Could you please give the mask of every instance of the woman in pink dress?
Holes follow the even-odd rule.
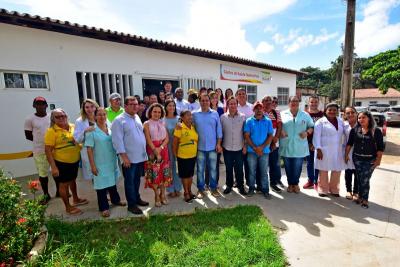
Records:
[[[155,194],[155,206],[159,208],[162,204],[167,205],[168,203],[165,194],[165,188],[171,185],[172,180],[168,152],[168,141],[169,143],[168,132],[162,119],[165,115],[165,111],[161,104],[155,103],[148,108],[146,116],[149,120],[144,123],[144,132],[146,139],[147,146],[146,148],[149,159],[145,164],[145,176],[146,180],[145,187],[149,187],[153,189]]]

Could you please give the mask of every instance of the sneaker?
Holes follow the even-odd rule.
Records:
[[[308,180],[306,184],[303,185],[303,189],[313,189],[314,185],[314,183],[310,180]]]
[[[229,194],[232,190],[230,187],[226,187],[224,191],[223,190],[223,194]]]
[[[283,191],[276,185],[271,185],[272,192],[273,191],[277,193],[281,193]]]
[[[196,195],[197,199],[201,199],[204,198],[205,194],[204,195],[204,191],[201,191],[199,190]]]
[[[239,194],[243,195],[243,196],[247,195],[247,193],[244,188],[240,188],[239,190]]]
[[[263,193],[263,194],[265,198],[270,200],[271,199],[271,195],[267,192]]]
[[[250,189],[247,194],[248,197],[250,197],[254,196],[255,192],[254,193],[254,189]]]
[[[262,193],[262,191],[261,187],[257,186],[256,189],[257,194],[258,193]]]
[[[128,207],[128,211],[129,211],[134,214],[140,215],[143,214],[143,211],[139,208],[136,206],[131,206],[133,207]]]
[[[315,183],[313,186],[315,191],[316,190],[317,192],[318,188],[318,183]]]
[[[277,185],[281,187],[281,188],[285,188],[284,184],[280,181],[276,183],[278,184]]]
[[[211,195],[215,197],[220,197],[221,196],[219,191],[216,189],[211,191]]]

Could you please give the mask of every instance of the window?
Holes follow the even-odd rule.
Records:
[[[4,75],[5,87],[8,88],[24,88],[24,84],[23,75],[22,73],[6,73],[5,71]]]
[[[28,74],[30,88],[36,88],[45,89],[47,88],[47,84],[46,77],[44,74]]]
[[[244,88],[246,90],[248,101],[249,103],[254,104],[257,100],[257,86],[253,85],[248,85],[240,84],[239,83],[238,88]]]
[[[397,105],[398,101],[389,101],[389,105],[393,106]]]
[[[355,104],[355,106],[362,106],[362,102],[360,101],[356,101]]]
[[[182,89],[195,89],[199,90],[202,87],[211,88],[216,88],[215,81],[216,80],[204,79],[188,78],[184,80],[186,81],[181,81],[181,84],[184,88],[186,83],[187,87]]]
[[[289,100],[289,88],[285,87],[278,87],[277,91],[278,95],[278,105],[287,105]]]
[[[0,87],[7,89],[15,88],[20,89],[42,89],[49,90],[48,81],[48,77],[47,73],[26,72],[18,71],[0,71]]]
[[[377,104],[377,101],[369,101],[369,103],[370,105]]]
[[[76,72],[77,88],[78,86],[79,103],[81,104],[84,99],[90,98],[97,101],[100,106],[108,106],[108,99],[111,93],[116,92],[120,94],[123,101],[126,96],[133,96],[133,82],[132,75],[124,74],[98,73],[86,72]]]

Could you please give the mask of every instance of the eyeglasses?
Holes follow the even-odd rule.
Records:
[[[60,119],[68,117],[65,115],[58,115],[54,116],[55,118],[56,119]]]

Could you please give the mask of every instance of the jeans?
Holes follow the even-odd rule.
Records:
[[[354,154],[353,159],[353,160],[355,167],[356,172],[356,176],[358,179],[358,188],[359,198],[363,199],[364,200],[368,200],[369,195],[370,183],[370,179],[374,170],[372,167],[373,163],[375,159],[360,159],[356,156]]]
[[[283,157],[285,169],[286,174],[289,186],[290,185],[298,185],[301,174],[303,161],[304,161],[304,158],[284,157]]]
[[[261,182],[261,191],[264,193],[269,193],[269,187],[268,166],[268,159],[269,155],[268,154],[264,154],[261,156],[259,156],[255,153],[251,152],[247,154],[248,165],[249,167],[249,190],[255,190],[256,170],[259,169]]]
[[[346,188],[347,192],[351,192],[354,194],[358,194],[358,180],[356,175],[356,171],[353,169],[346,169],[345,172],[345,178]],[[352,187],[352,177],[354,174],[354,179],[353,190]]]
[[[237,187],[240,189],[244,189],[243,164],[243,157],[242,150],[236,151],[231,151],[224,149],[223,152],[226,169],[226,185],[229,189],[233,187],[234,179],[233,170],[235,173]]]
[[[180,192],[182,189],[182,184],[181,180],[178,175],[176,165],[177,164],[175,156],[174,156],[171,152],[169,156],[172,174],[172,180],[173,178],[172,185],[169,187],[167,187],[167,192],[171,193],[174,192]]]
[[[216,170],[217,156],[217,152],[213,150],[211,151],[201,151],[199,150],[197,154],[197,186],[199,191],[204,191],[205,189],[205,169],[207,165],[209,171],[210,189],[213,190],[217,190]]]
[[[122,170],[124,178],[125,195],[128,203],[128,208],[136,206],[138,201],[140,200],[139,187],[140,189],[140,179],[142,175],[144,167],[144,162],[139,162],[141,163],[131,163],[130,167],[126,168],[122,166]]]
[[[279,147],[269,153],[269,171],[270,181],[271,185],[277,185],[281,180],[281,170],[279,152]]]
[[[107,191],[110,195],[111,201],[113,204],[117,204],[120,203],[120,197],[118,193],[116,185],[110,187],[102,189],[98,189],[96,190],[98,203],[99,211],[101,211],[101,212],[109,209],[109,206],[107,196]]]
[[[217,153],[216,170],[216,177],[217,185],[219,182],[219,174],[220,176],[219,164],[221,157],[222,153]],[[205,173],[205,184],[208,186],[210,186],[209,171],[208,167],[206,164]]]
[[[243,155],[243,159],[244,171],[244,175],[247,187],[248,185],[249,187],[249,170],[247,157],[248,153],[247,153]]]
[[[309,181],[310,181],[315,184],[317,184],[318,180],[318,176],[319,172],[317,168],[316,170],[314,167],[314,159],[315,151],[308,150],[310,154],[306,157],[307,165],[307,173]]]

